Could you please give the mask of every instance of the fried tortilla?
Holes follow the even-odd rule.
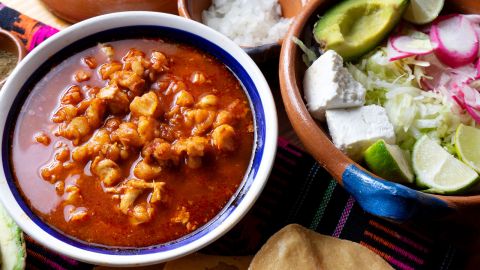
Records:
[[[393,269],[388,263],[375,253],[357,243],[328,236],[323,235],[307,229],[297,224],[292,224],[285,227],[271,237],[255,256],[252,261],[249,268],[251,270],[277,270],[302,269],[335,270],[339,269],[346,270],[380,270]]]

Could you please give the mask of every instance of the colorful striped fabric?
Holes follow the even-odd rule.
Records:
[[[399,225],[370,215],[362,210],[353,197],[349,194],[328,175],[311,156],[291,145],[280,137],[276,160],[268,184],[256,204],[245,218],[228,234],[207,248],[203,252],[227,254],[253,254],[269,236],[285,225],[291,223],[297,223],[321,233],[357,242],[372,250],[381,256],[396,269],[463,269],[465,258],[458,250],[448,243],[444,243],[429,233],[410,228],[405,225]]]
[[[364,212],[350,195],[339,185],[330,176],[312,157],[293,146],[285,139],[279,138],[275,163],[268,183],[254,207],[236,227],[223,237],[202,251],[206,253],[228,255],[253,255],[271,235],[287,224],[297,223],[321,233],[357,242],[379,254],[396,269],[463,269],[464,256],[454,246],[442,242],[428,232],[419,232],[418,228],[412,229],[405,225],[399,225],[370,215]],[[0,2],[0,27],[11,31],[21,38],[29,51],[45,39],[58,31],[4,6]],[[92,269],[91,265],[84,264],[54,253],[37,244],[27,235],[27,269]]]
[[[92,269],[92,266],[85,264],[64,256],[59,255],[48,250],[34,241],[34,240],[27,235],[25,237],[27,244],[27,269],[38,270],[50,269],[54,270],[73,269]]]
[[[35,47],[47,38],[59,31],[58,30],[35,20],[27,16],[7,7],[0,3],[0,27],[11,32],[17,36],[25,45],[26,51],[31,51]]]

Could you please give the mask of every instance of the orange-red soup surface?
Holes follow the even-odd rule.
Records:
[[[45,222],[68,235],[86,242],[109,246],[140,247],[163,243],[183,236],[205,224],[223,208],[242,182],[251,158],[254,134],[253,120],[248,100],[237,78],[217,59],[190,46],[160,40],[137,39],[116,41],[90,48],[72,56],[55,67],[36,85],[26,100],[19,114],[13,135],[12,148],[12,163],[17,183],[28,204]]]

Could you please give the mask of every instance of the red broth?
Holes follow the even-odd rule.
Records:
[[[117,41],[87,49],[70,57],[51,70],[34,88],[26,100],[19,114],[13,134],[12,153],[12,164],[18,187],[31,209],[48,224],[70,236],[86,242],[109,246],[142,247],[163,243],[183,236],[205,224],[223,208],[242,182],[251,158],[253,145],[253,121],[248,100],[237,78],[217,59],[190,46],[159,40],[137,39]]]

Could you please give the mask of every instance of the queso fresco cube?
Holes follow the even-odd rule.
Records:
[[[370,105],[362,107],[346,109],[334,109],[326,111],[326,118],[330,134],[334,145],[345,153],[351,158],[356,161],[360,160],[364,151],[372,144],[378,140],[383,139],[390,144],[395,144],[395,138],[394,129],[388,118],[386,111],[383,107],[376,105]]]
[[[305,99],[307,104],[307,108],[313,117],[321,121],[325,121],[325,110],[332,109],[356,107],[364,105],[366,90],[360,83],[355,80],[349,72],[343,65],[343,61],[342,57],[332,50],[328,50],[323,54],[306,70],[303,83]]]

